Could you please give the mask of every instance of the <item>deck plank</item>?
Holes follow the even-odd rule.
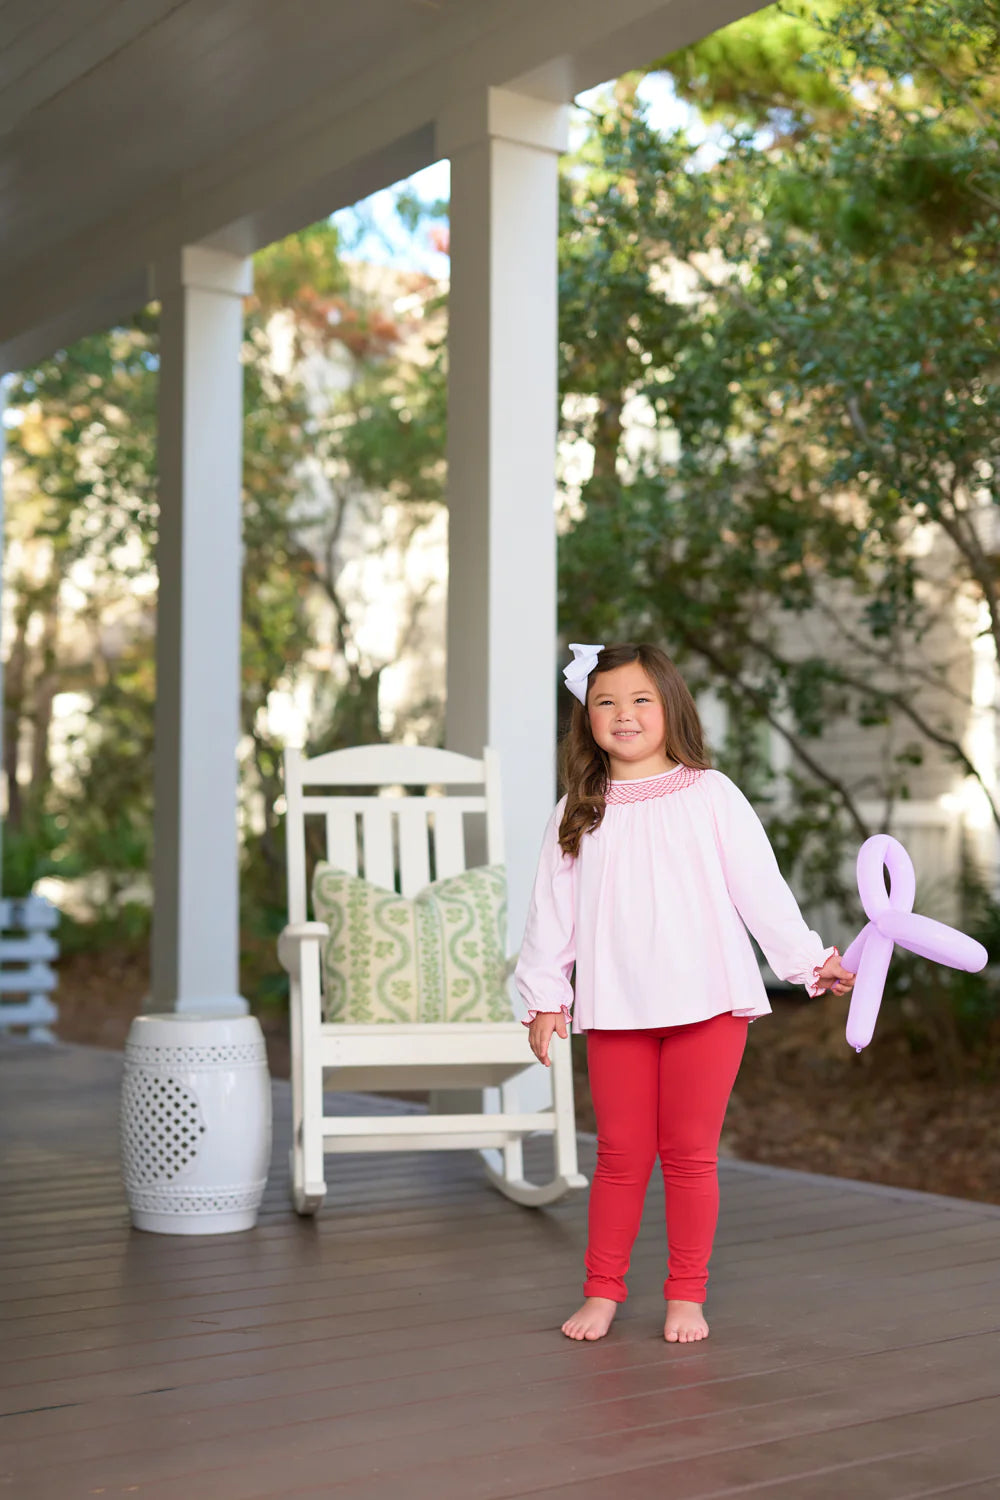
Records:
[[[139,1493],[147,1500],[280,1500],[343,1495],[346,1500],[412,1500],[593,1500],[768,1495],[796,1500],[902,1500],[910,1496],[1000,1494],[1000,1209],[732,1162],[722,1163],[723,1207],[711,1292],[712,1340],[696,1348],[668,1349],[661,1340],[662,1196],[654,1187],[632,1265],[633,1297],[603,1345],[575,1347],[559,1337],[557,1324],[578,1295],[586,1210],[580,1198],[538,1213],[517,1208],[490,1191],[471,1153],[346,1157],[331,1162],[329,1204],[317,1222],[299,1221],[287,1209],[288,1086],[275,1084],[276,1157],[258,1228],[249,1234],[185,1239],[132,1232],[118,1181],[116,1118],[121,1056],[93,1049],[2,1044],[0,1053],[0,1489],[25,1500]]]

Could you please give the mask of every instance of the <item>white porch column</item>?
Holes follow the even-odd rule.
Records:
[[[152,996],[154,1010],[246,1012],[238,981],[237,756],[239,725],[241,589],[242,299],[253,286],[250,261],[197,245],[181,249],[168,264],[155,268],[155,292],[161,302],[157,655]]]
[[[556,598],[555,453],[557,426],[557,289],[558,155],[567,147],[567,107],[494,89],[464,101],[439,123],[438,148],[451,158],[448,467],[450,550],[447,658],[447,744],[452,749],[475,755],[488,743],[501,753],[511,947],[520,942],[543,828],[554,804]]]

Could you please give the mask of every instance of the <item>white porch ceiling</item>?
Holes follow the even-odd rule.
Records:
[[[75,336],[125,315],[147,299],[149,266],[179,244],[207,240],[245,254],[436,159],[435,121],[446,108],[490,85],[560,100],[698,37],[757,7],[746,0],[0,0],[0,370],[21,367]]]

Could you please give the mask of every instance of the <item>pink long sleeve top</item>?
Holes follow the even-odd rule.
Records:
[[[805,923],[756,814],[736,785],[720,772],[680,766],[652,778],[609,783],[603,824],[583,838],[576,859],[562,854],[557,835],[566,799],[558,804],[546,830],[515,979],[531,1019],[537,1012],[571,1011],[575,1000],[574,1022],[578,1030],[655,1028],[692,1023],[726,1012],[755,1019],[771,1011],[747,928],[754,935],[776,975],[817,993],[817,972],[833,952]]]

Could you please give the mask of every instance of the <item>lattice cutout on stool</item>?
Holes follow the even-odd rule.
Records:
[[[139,1072],[126,1075],[123,1081],[121,1125],[122,1153],[126,1180],[136,1185],[169,1182],[193,1162],[198,1152],[200,1138],[206,1131],[197,1099],[184,1085],[171,1078]]]

